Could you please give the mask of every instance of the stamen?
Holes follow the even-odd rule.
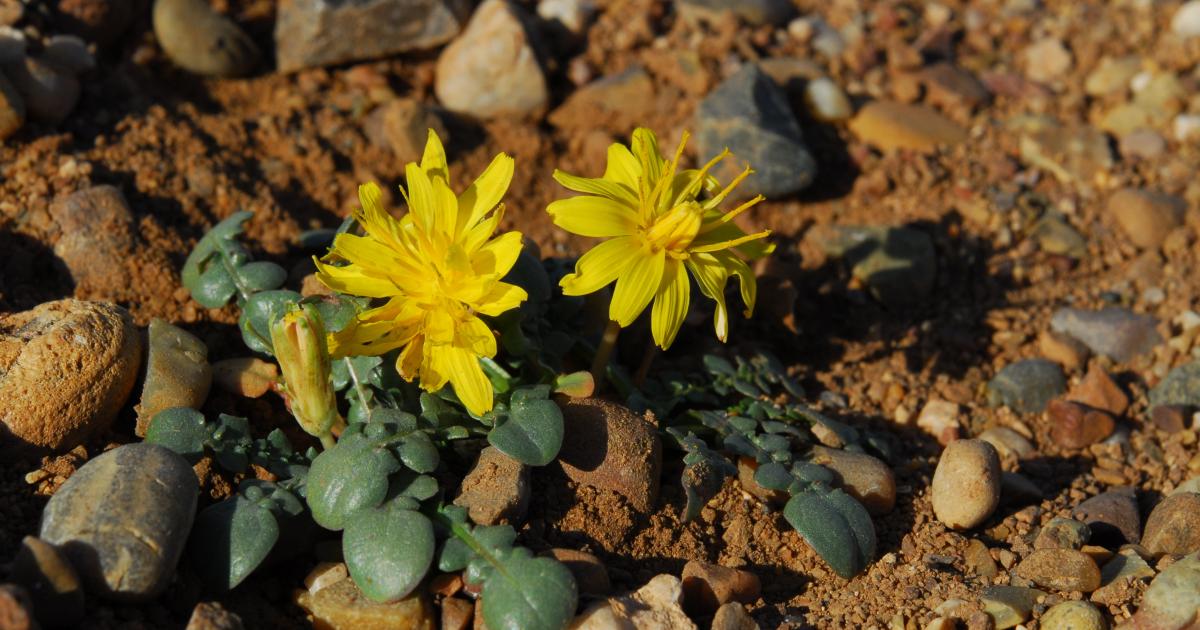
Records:
[[[714,208],[722,201],[747,177],[754,172],[748,165],[744,171],[737,176],[720,192],[715,196],[706,202],[703,207],[707,210]]]
[[[739,246],[748,242],[764,238],[770,235],[771,230],[765,230],[760,232],[729,240],[711,244],[690,248],[693,253],[705,253],[719,251]]]
[[[730,222],[736,217],[743,213],[766,198],[760,194],[721,216],[720,218],[702,227],[698,234],[704,234]]]
[[[713,167],[731,154],[727,147],[715,157],[714,157],[700,169],[692,183],[679,193],[679,194],[673,202],[677,206],[685,197],[694,196],[699,192],[699,187],[701,187],[709,172]]]

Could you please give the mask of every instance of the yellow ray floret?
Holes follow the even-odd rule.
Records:
[[[492,409],[492,387],[479,363],[480,357],[494,357],[497,351],[495,336],[479,315],[495,316],[518,306],[527,296],[523,288],[501,281],[515,263],[522,247],[520,232],[509,232],[493,237],[504,209],[500,201],[513,176],[513,159],[505,154],[497,155],[488,168],[459,196],[450,188],[449,169],[441,141],[431,129],[421,162],[406,165],[408,212],[396,220],[384,208],[381,188],[370,182],[359,187],[361,208],[354,214],[366,235],[338,234],[325,260],[316,260],[318,280],[337,292],[387,300],[359,314],[345,329],[329,336],[332,356],[378,355],[401,348],[396,367],[406,380],[418,379],[422,388],[433,393],[450,383],[466,408],[477,416]]]
[[[606,170],[602,178],[587,178],[556,171],[553,177],[566,188],[585,194],[552,202],[547,209],[557,226],[578,235],[606,239],[579,258],[574,272],[560,281],[566,295],[586,295],[616,282],[608,316],[622,327],[630,325],[652,302],[651,327],[655,343],[665,350],[673,341],[687,313],[690,297],[689,270],[703,294],[716,302],[714,325],[718,338],[725,342],[728,332],[728,315],[723,292],[731,274],[738,277],[747,317],[753,313],[757,283],[747,263],[734,252],[751,259],[769,254],[774,246],[763,242],[769,231],[746,234],[731,220],[762,200],[761,194],[726,212],[718,207],[751,171],[749,167],[722,188],[709,171],[730,154],[726,150],[699,169],[681,170],[677,167],[687,138],[687,133],[669,161],[661,156],[654,133],[641,127],[634,132],[629,147],[614,142],[608,149]]]

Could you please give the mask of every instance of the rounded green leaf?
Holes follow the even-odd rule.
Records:
[[[501,567],[485,582],[482,592],[482,613],[487,626],[493,630],[557,630],[566,626],[574,616],[577,604],[577,587],[571,572],[561,563],[549,558],[537,558],[515,552],[511,557],[501,563]]]
[[[246,300],[238,323],[243,336],[243,340],[250,349],[256,352],[272,354],[270,327],[278,317],[282,317],[290,306],[300,301],[302,296],[294,291],[284,290],[256,292]]]
[[[407,509],[382,508],[364,510],[347,524],[343,537],[343,553],[347,567],[356,584],[370,600],[382,602],[393,601],[403,598],[419,585],[433,561],[436,543],[432,523],[421,513]]]
[[[825,491],[812,486],[792,496],[784,508],[783,513],[786,520],[829,565],[837,573],[844,578],[849,579],[861,571],[874,558],[876,542],[874,527],[869,515],[859,503],[840,490]]]
[[[552,462],[562,446],[564,427],[561,411],[555,403],[542,399],[519,399],[514,394],[508,420],[490,430],[488,437],[488,442],[507,455],[527,465],[542,466]]]
[[[239,268],[238,272],[246,288],[252,291],[263,291],[276,289],[284,284],[287,278],[287,272],[282,267],[275,263],[267,261],[250,262]]]
[[[237,292],[237,286],[225,267],[218,261],[214,261],[204,272],[199,274],[196,279],[189,287],[192,297],[205,308],[219,308],[225,305]]]
[[[389,475],[401,468],[400,463],[385,449],[376,447],[366,438],[359,434],[341,440],[336,446],[323,452],[313,460],[307,480],[307,500],[315,521],[325,529],[342,530],[357,512],[378,506],[388,495]]]
[[[203,415],[198,411],[185,407],[176,407],[161,411],[153,417],[145,437],[145,441],[163,446],[181,455],[191,463],[198,461],[203,454],[205,446],[210,437],[210,432]]]
[[[409,468],[419,473],[429,473],[435,470],[439,462],[439,452],[426,433],[414,432],[407,436],[397,449],[397,453],[402,463]]]
[[[200,513],[195,522],[189,546],[189,553],[197,573],[209,587],[219,591],[229,590],[237,586],[258,567],[271,551],[279,537],[278,523],[271,511],[254,502],[240,496],[211,506]]]
[[[787,468],[781,464],[774,462],[768,462],[757,467],[754,473],[754,481],[763,487],[772,490],[785,490],[794,480],[793,476]]]

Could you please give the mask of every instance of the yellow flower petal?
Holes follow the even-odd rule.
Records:
[[[666,263],[662,282],[655,298],[652,310],[651,330],[656,344],[665,350],[672,344],[688,312],[690,296],[690,288],[685,267],[681,261],[669,259]]]
[[[438,233],[446,236],[451,240],[456,240],[458,215],[458,199],[445,180],[440,178],[433,178],[431,181],[433,198],[435,205],[435,229]]]
[[[636,128],[632,135],[631,142],[631,151],[641,164],[642,186],[651,189],[657,184],[662,175],[664,162],[658,147],[657,137],[652,130],[645,128]]]
[[[396,254],[395,250],[372,238],[343,233],[336,235],[329,252],[348,262],[359,265],[376,273],[385,274],[401,263]]]
[[[367,233],[373,237],[384,242],[396,244],[400,241],[397,236],[398,228],[396,220],[387,213],[383,205],[383,194],[381,189],[375,182],[369,182],[359,186],[359,196],[361,211],[356,217]]]
[[[476,312],[488,316],[496,316],[518,306],[528,298],[527,292],[521,287],[508,283],[496,282],[489,293],[480,300],[472,305]]]
[[[628,147],[619,143],[614,143],[608,147],[606,168],[603,178],[628,188],[633,192],[635,199],[639,188],[639,180],[642,174],[641,166]]]
[[[522,234],[514,231],[506,233],[489,241],[471,257],[471,266],[476,274],[485,275],[493,275],[498,278],[505,276],[515,263],[523,247]]]
[[[396,365],[397,372],[406,380],[410,382],[417,377],[424,357],[423,344],[423,336],[416,336],[404,349],[397,358]]]
[[[637,195],[633,188],[622,183],[605,178],[600,179],[580,177],[556,169],[553,174],[553,178],[563,186],[574,191],[598,196],[619,201],[629,205],[632,213],[638,202]]]
[[[603,197],[591,196],[579,196],[554,201],[546,208],[556,225],[574,234],[590,237],[605,237],[629,235],[636,231],[638,218],[636,212],[622,202]]]
[[[449,380],[458,398],[471,413],[478,416],[490,411],[493,405],[493,392],[491,383],[482,370],[477,356],[466,350],[452,346],[444,346],[434,349],[437,356],[434,362],[442,367],[450,376]]]
[[[755,306],[757,289],[756,276],[746,263],[728,251],[713,253],[714,258],[733,275],[737,275],[739,282],[739,291],[746,308],[743,314],[747,317],[751,317]]]
[[[314,258],[314,262],[317,268],[317,279],[327,287],[338,292],[367,297],[389,297],[398,293],[397,287],[390,279],[371,274],[362,267],[355,265],[341,267],[325,264]]]
[[[474,226],[490,211],[497,206],[510,185],[515,166],[514,159],[504,153],[499,153],[484,171],[463,193],[458,200],[460,222],[457,226],[456,234]]]
[[[610,306],[609,318],[625,328],[634,322],[657,292],[662,280],[666,255],[665,251],[651,252],[640,250],[638,255],[623,274],[618,278]]]
[[[449,170],[445,151],[442,142],[433,129],[429,129],[426,143],[420,165],[421,169],[431,178],[440,178],[449,181]]]
[[[467,349],[477,356],[490,358],[495,356],[497,352],[497,347],[495,335],[483,321],[477,317],[471,317],[461,323],[457,330],[455,345]]]
[[[728,333],[728,314],[724,295],[724,291],[728,278],[728,270],[711,254],[694,254],[686,260],[686,265],[696,279],[700,289],[703,294],[716,302],[716,307],[714,315],[714,328],[717,336],[722,342],[726,341]]]
[[[437,224],[438,214],[431,181],[425,171],[414,163],[409,163],[406,167],[406,179],[408,187],[407,196],[410,214],[414,217],[416,225],[427,234],[433,233]]]
[[[574,273],[565,276],[559,281],[565,295],[584,295],[597,291],[617,279],[640,253],[641,246],[633,237],[618,237],[598,244],[586,253],[577,261]]]

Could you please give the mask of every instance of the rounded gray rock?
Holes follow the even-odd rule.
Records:
[[[258,63],[259,51],[251,38],[231,20],[215,11],[203,0],[155,0],[153,11],[153,29],[159,44],[175,64],[192,73],[207,76],[242,76],[250,73]]]
[[[153,598],[165,589],[183,551],[195,514],[198,495],[198,481],[192,469],[183,458],[168,449],[148,443],[136,443],[122,446],[96,457],[77,471],[48,502],[42,518],[40,539],[59,547],[79,572],[86,588],[94,594],[120,601],[143,601]]]

